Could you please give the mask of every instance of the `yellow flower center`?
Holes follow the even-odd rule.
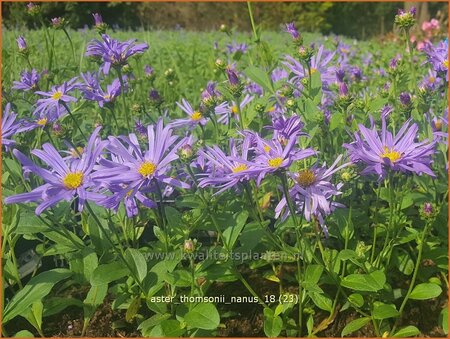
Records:
[[[268,145],[264,145],[264,147],[263,148],[266,153],[267,153],[271,150],[269,146]]]
[[[442,129],[442,121],[441,119],[437,119],[435,122],[435,128],[437,131],[441,131]]]
[[[392,149],[390,151],[385,145],[384,150],[384,152],[379,156],[382,158],[387,158],[393,163],[397,161],[401,158],[401,154],[398,152]]]
[[[77,147],[75,148],[77,149],[71,149],[71,156],[74,158],[80,158],[81,154],[84,152],[84,148],[79,146]]]
[[[106,100],[108,100],[112,97],[108,94],[107,94],[102,97]]]
[[[448,59],[445,59],[442,63],[445,68],[448,69]]]
[[[429,81],[430,83],[434,83],[436,80],[436,78],[432,76],[430,78],[429,76]]]
[[[317,69],[315,68],[311,68],[310,73],[311,71],[311,75],[317,72]]]
[[[280,167],[283,161],[283,158],[279,157],[276,158],[275,158],[268,160],[268,162],[269,166],[275,168]]]
[[[155,171],[157,166],[153,163],[148,161],[146,161],[142,163],[138,170],[139,173],[144,177],[148,177],[154,174]]]
[[[66,174],[66,175],[63,180],[63,183],[66,188],[70,190],[76,189],[77,188],[82,184],[84,176],[82,172],[73,172]]]
[[[60,91],[55,92],[51,97],[54,100],[60,100],[63,95],[64,94]]]
[[[42,118],[38,120],[37,121],[36,123],[41,126],[43,126],[47,124],[47,118]]]
[[[235,104],[234,106],[232,106],[231,110],[233,114],[236,114],[234,115],[238,114],[239,110],[238,112],[238,108]]]
[[[246,168],[248,168],[246,164],[241,164],[239,165],[238,165],[232,169],[233,174],[234,173],[237,173],[243,171],[248,169]]]
[[[191,116],[191,118],[193,121],[197,121],[201,119],[202,119],[202,115],[199,111],[195,111]]]
[[[314,174],[312,171],[308,170],[303,170],[299,172],[298,171],[297,182],[298,184],[303,187],[307,187],[311,185],[315,182],[316,179]]]
[[[133,189],[130,190],[126,193],[127,197],[130,197],[133,191]]]

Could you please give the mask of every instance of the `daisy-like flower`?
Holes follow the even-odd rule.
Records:
[[[33,150],[31,153],[47,164],[48,169],[42,168],[34,163],[22,153],[17,150],[13,151],[17,159],[22,163],[24,171],[33,173],[42,178],[46,183],[29,192],[8,197],[4,200],[6,204],[35,202],[40,202],[35,211],[37,215],[61,201],[70,201],[76,197],[78,200],[78,211],[82,211],[86,200],[90,200],[98,203],[104,196],[94,191],[96,186],[91,176],[95,164],[107,142],[98,140],[98,135],[100,128],[99,126],[91,136],[87,146],[78,162],[65,161],[58,152],[52,145],[47,143],[42,146],[43,150]]]
[[[177,106],[188,115],[188,118],[177,119],[170,123],[170,126],[173,128],[188,127],[190,130],[200,124],[204,126],[207,122],[207,120],[199,110],[194,110],[190,103],[186,100],[182,98],[181,104],[177,102]]]
[[[448,42],[449,41],[445,40],[434,46],[430,44],[426,46],[423,50],[427,56],[429,62],[432,66],[435,71],[439,74],[445,74],[446,80],[449,81],[448,74]]]
[[[221,107],[220,109],[216,109],[215,112],[218,117],[217,121],[220,123],[227,124],[229,123],[229,118],[232,117],[237,121],[239,121],[239,111],[241,111],[242,112],[245,107],[254,99],[254,97],[247,94],[240,103],[239,108],[240,106],[240,110],[239,110],[236,102],[232,101],[231,103]]]
[[[114,194],[101,202],[104,207],[116,210],[121,201],[125,199],[132,199],[136,198],[149,208],[154,207],[154,202],[143,194],[154,189],[156,185],[165,184],[182,188],[189,188],[189,185],[171,176],[170,175],[171,163],[179,157],[177,153],[181,145],[185,142],[184,138],[180,140],[178,136],[172,135],[172,129],[168,126],[164,127],[162,119],[160,119],[155,126],[150,124],[147,128],[148,149],[142,150],[137,137],[135,134],[131,134],[127,137],[109,137],[109,143],[106,148],[111,154],[111,160],[101,159],[99,162],[101,166],[95,174],[96,180],[102,182],[104,186],[111,190]]]
[[[63,103],[65,104],[78,101],[75,97],[67,95],[80,85],[76,82],[77,78],[76,77],[58,86],[53,86],[49,92],[37,91],[34,93],[48,98],[42,99],[38,99],[35,110],[32,115],[39,116],[48,112],[55,110],[58,117],[62,116],[67,110],[63,107]]]
[[[87,82],[85,86],[80,87],[80,90],[83,92],[85,99],[98,102],[99,106],[102,107],[109,103],[113,103],[118,96],[122,93],[122,89],[120,81],[117,77],[111,84],[107,85],[106,91],[103,90],[98,82],[95,84],[94,82],[91,84],[97,87],[92,87]],[[124,83],[126,89],[127,83],[125,80]],[[87,80],[92,80],[91,78]]]
[[[335,81],[336,75],[336,67],[329,65],[335,54],[335,52],[331,53],[324,50],[324,46],[322,44],[318,50],[316,54],[311,58],[311,66],[310,64],[312,74],[319,72],[321,77],[322,83],[325,87],[331,84]],[[287,60],[282,63],[295,75],[292,80],[296,82],[308,76],[308,72],[306,68],[298,61],[291,56],[288,55],[284,58]]]
[[[28,48],[27,43],[24,37],[23,36],[19,36],[16,40],[18,48],[20,52],[25,52],[27,49]]]
[[[253,134],[256,145],[255,152],[258,154],[253,162],[244,162],[246,165],[251,166],[258,175],[257,180],[258,185],[265,176],[267,174],[276,172],[280,170],[289,168],[294,161],[301,160],[316,154],[316,152],[310,148],[306,149],[295,149],[297,141],[297,136],[293,135],[289,138],[286,144],[282,144],[279,140],[275,139],[269,140],[262,139],[258,134]]]
[[[218,194],[230,188],[235,186],[239,183],[250,179],[255,176],[255,172],[252,169],[251,165],[248,165],[249,157],[249,152],[251,144],[251,137],[245,137],[240,147],[237,146],[235,139],[230,139],[230,155],[226,155],[216,144],[212,147],[207,146],[205,150],[200,150],[198,155],[210,161],[209,170],[199,182],[199,187],[211,186],[221,189],[215,193]]]
[[[398,171],[406,173],[411,172],[419,175],[426,174],[435,177],[430,167],[431,161],[431,157],[434,153],[435,141],[431,141],[425,140],[421,142],[415,142],[418,132],[418,124],[411,124],[411,119],[408,119],[398,132],[395,137],[386,128],[386,121],[382,117],[382,122],[381,135],[373,125],[371,129],[359,124],[359,132],[355,132],[355,141],[349,144],[343,145],[347,150],[353,163],[364,163],[366,167],[361,174],[377,174],[380,179],[386,176],[388,170]]]
[[[51,110],[45,111],[40,112],[37,114],[28,119],[24,119],[23,124],[23,131],[29,131],[33,130],[37,128],[44,128],[49,125],[55,122],[59,119],[66,114],[66,112],[62,112],[59,116],[56,110],[56,108],[52,108]]]
[[[230,54],[237,53],[245,54],[246,53],[248,48],[247,44],[243,43],[240,44],[234,41],[233,40],[232,44],[228,44],[227,47],[227,49]]]
[[[289,139],[293,136],[297,137],[302,135],[306,135],[306,133],[302,133],[301,131],[304,125],[301,121],[298,115],[295,114],[288,118],[283,115],[272,120],[272,126],[266,126],[266,129],[272,130],[274,131],[273,138],[278,140],[282,145],[287,145]]]
[[[38,89],[38,83],[41,77],[41,74],[39,73],[34,69],[33,68],[31,72],[26,71],[22,71],[20,81],[14,81],[13,84],[12,88],[14,89],[26,91],[34,90]]]
[[[104,74],[108,74],[111,67],[120,67],[126,64],[128,59],[129,58],[134,55],[142,53],[148,49],[148,45],[144,43],[136,44],[136,39],[133,39],[123,42],[113,39],[106,34],[102,34],[102,41],[95,39],[91,41],[86,50],[86,56],[90,56],[99,58],[103,60],[101,68]]]
[[[332,175],[343,168],[349,166],[351,163],[346,163],[340,166],[336,166],[342,158],[341,154],[334,162],[331,167],[327,168],[325,163],[320,168],[317,163],[313,167],[289,174],[294,182],[294,186],[290,189],[289,194],[291,198],[294,202],[297,208],[297,212],[301,214],[303,210],[304,216],[307,221],[311,221],[314,216],[323,222],[323,218],[331,213],[335,207],[343,207],[343,205],[330,201],[333,197],[341,194],[340,189],[343,185],[340,183],[336,185],[330,181]],[[290,213],[287,207],[286,197],[283,197],[275,209],[276,217],[282,216],[284,220]]]
[[[300,40],[301,37],[300,34],[296,28],[294,22],[289,23],[285,24],[285,32],[289,33],[291,36],[293,40]]]
[[[2,116],[2,120],[1,135],[2,145],[8,150],[15,145],[16,142],[10,138],[18,133],[23,131],[24,129],[21,122],[17,120],[17,115],[11,109],[10,103],[7,103],[3,112]]]

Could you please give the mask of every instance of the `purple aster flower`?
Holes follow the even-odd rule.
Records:
[[[111,67],[120,67],[126,64],[128,58],[134,55],[143,53],[144,51],[148,49],[148,45],[144,43],[140,44],[135,44],[136,39],[133,39],[123,42],[113,39],[106,34],[102,34],[103,42],[96,39],[92,40],[87,47],[86,56],[90,56],[97,57],[103,60],[101,68],[104,74],[108,74]]]
[[[294,22],[289,23],[285,24],[285,32],[289,33],[291,35],[292,39],[297,40],[300,38],[300,34],[296,28]]]
[[[114,79],[112,83],[108,85],[106,91],[102,89],[98,81],[98,77],[88,72],[81,75],[85,83],[79,87],[85,99],[98,102],[100,107],[104,107],[106,104],[113,103],[118,96],[122,93],[122,89],[119,78]],[[128,85],[127,81],[124,81],[125,91]]]
[[[307,134],[301,131],[304,125],[301,121],[299,115],[295,114],[288,118],[283,115],[272,120],[272,126],[266,126],[266,128],[274,131],[273,138],[278,140],[282,145],[287,145],[290,138],[294,136],[297,137]]]
[[[19,36],[16,40],[18,48],[20,52],[23,52],[27,50],[27,44],[25,38],[23,36]]]
[[[422,90],[434,91],[439,88],[442,84],[442,79],[438,76],[436,71],[429,69],[427,75],[425,75],[419,85],[419,88],[424,89]]]
[[[147,135],[147,129],[144,124],[143,124],[141,120],[140,121],[139,119],[135,121],[135,128],[136,132],[140,135],[145,136]]]
[[[63,103],[66,104],[77,101],[76,97],[69,96],[68,94],[79,86],[79,83],[76,83],[77,78],[76,77],[58,86],[53,86],[49,92],[37,91],[34,93],[49,98],[43,99],[39,99],[37,102],[35,112],[34,110],[33,115],[38,116],[42,113],[50,112],[55,109],[58,117],[65,113],[65,109]]]
[[[238,86],[240,83],[238,76],[235,70],[230,66],[229,65],[226,69],[226,73],[228,80],[229,84],[232,86]]]
[[[162,100],[162,99],[159,93],[156,89],[151,89],[149,92],[149,99],[154,102],[157,103],[161,102]]]
[[[237,53],[245,54],[246,53],[248,48],[247,44],[244,43],[240,44],[234,41],[233,40],[232,44],[228,44],[227,47],[228,51],[230,54]]]
[[[93,15],[95,26],[101,26],[103,24],[103,20],[101,15],[98,13],[94,13],[91,15]]]
[[[282,169],[286,169],[291,165],[293,161],[300,160],[316,154],[316,152],[310,148],[302,150],[303,149],[295,149],[297,141],[297,135],[292,135],[285,146],[276,139],[268,140],[262,139],[259,135],[254,134],[256,145],[255,151],[257,155],[253,162],[243,162],[247,165],[252,167],[252,171],[258,173],[257,182],[259,184],[266,174],[276,172]]]
[[[30,192],[8,197],[4,200],[6,204],[36,202],[40,202],[35,211],[38,216],[45,210],[53,206],[63,200],[70,201],[76,197],[78,200],[78,211],[82,211],[86,200],[90,200],[98,203],[100,199],[105,198],[100,194],[95,191],[96,184],[92,179],[92,173],[95,165],[107,141],[100,142],[97,140],[100,127],[98,127],[91,136],[87,146],[79,161],[75,162],[65,161],[58,152],[52,145],[47,143],[42,146],[43,150],[35,150],[30,152],[47,164],[48,169],[41,168],[34,163],[18,150],[13,150],[14,154],[24,167],[24,170],[36,174],[44,180],[45,184],[36,188]]]
[[[336,69],[336,76],[337,82],[341,82],[340,83],[344,82],[345,76],[345,70],[343,68],[340,68]]]
[[[409,106],[411,103],[411,98],[408,92],[402,92],[399,97],[401,104],[405,106]]]
[[[390,132],[386,130],[386,121],[382,118],[382,123],[381,136],[374,125],[370,130],[363,125],[359,125],[359,133],[355,131],[355,141],[350,144],[343,145],[348,151],[351,160],[355,163],[362,162],[367,166],[360,174],[377,174],[380,179],[385,177],[388,170],[398,171],[407,173],[410,172],[420,175],[425,174],[435,177],[430,167],[431,161],[431,157],[434,153],[435,141],[430,142],[427,140],[420,142],[415,142],[418,132],[418,124],[411,124],[411,118],[404,124],[395,137]]]
[[[200,111],[194,110],[188,101],[183,98],[181,104],[177,102],[178,107],[183,111],[190,116],[187,118],[177,119],[170,123],[170,126],[173,128],[187,127],[191,129],[196,127],[198,124],[202,125],[206,124],[208,120],[204,117]]]
[[[189,188],[189,185],[171,176],[170,177],[171,162],[179,158],[177,151],[184,142],[184,138],[178,141],[178,136],[172,135],[172,129],[168,126],[164,127],[162,119],[159,119],[156,126],[150,124],[147,128],[148,149],[143,151],[135,134],[131,134],[127,137],[109,137],[109,143],[106,148],[111,154],[112,160],[102,159],[99,162],[101,166],[96,173],[96,179],[102,182],[104,186],[112,191],[113,195],[105,199],[102,203],[104,207],[117,210],[122,200],[126,199],[126,204],[130,202],[135,198],[149,208],[155,207],[155,203],[143,194],[155,190],[155,185],[165,184],[183,188]],[[134,215],[135,210],[131,209],[127,209],[128,215]]]
[[[343,82],[341,84],[340,82],[339,89],[339,96],[342,97],[346,97],[348,94],[348,89],[347,85]]]
[[[284,79],[287,79],[289,75],[288,74],[283,68],[276,68],[272,71],[271,78],[273,82],[277,82]]]
[[[41,74],[39,73],[34,69],[33,68],[31,72],[26,71],[22,71],[20,81],[14,81],[13,84],[12,88],[14,89],[26,91],[39,89],[38,88],[38,83],[41,77]]]
[[[391,105],[387,104],[382,107],[380,114],[383,119],[385,119],[394,111],[394,107]]]
[[[226,103],[222,106],[219,105],[215,110],[215,114],[218,115],[218,119],[216,120],[220,123],[227,124],[229,123],[229,118],[232,117],[237,121],[239,121],[239,111],[243,111],[246,106],[254,99],[254,97],[247,94],[241,101],[239,106],[240,110],[239,110],[236,102],[232,101],[231,105]]]
[[[325,162],[320,168],[317,162],[313,167],[289,174],[294,182],[294,186],[290,189],[289,194],[294,203],[299,215],[303,211],[305,219],[309,222],[314,217],[321,221],[323,225],[323,218],[331,213],[337,207],[344,207],[343,205],[332,201],[332,198],[341,194],[340,190],[342,183],[335,185],[330,181],[332,175],[338,171],[350,165],[352,163],[346,163],[337,167],[337,165],[342,158],[341,154],[332,165],[331,167],[327,168]],[[290,213],[287,207],[286,197],[283,197],[275,209],[275,217],[277,218],[281,215],[284,220]]]
[[[147,78],[151,78],[155,76],[155,73],[154,68],[148,65],[145,65],[144,70],[145,75]]]
[[[260,97],[264,94],[263,92],[263,88],[259,85],[256,83],[251,81],[246,87],[245,90],[250,94],[254,94]]]
[[[17,115],[11,109],[11,104],[7,103],[3,112],[2,117],[2,126],[1,130],[2,144],[8,150],[15,145],[15,141],[10,138],[23,130],[21,121],[17,121]]]
[[[241,182],[247,181],[256,175],[252,169],[250,164],[248,166],[250,145],[251,137],[245,137],[239,148],[234,139],[230,139],[229,145],[230,155],[226,155],[217,145],[211,147],[207,146],[205,150],[200,150],[199,155],[210,161],[209,170],[199,182],[199,187],[210,186],[221,189],[214,194],[218,194],[236,185]]]
[[[423,50],[426,54],[429,62],[437,73],[445,74],[447,82],[448,80],[448,40],[444,40],[435,46],[431,45],[427,45]]]
[[[335,52],[331,53],[323,50],[325,46],[321,45],[318,50],[316,55],[311,58],[311,73],[319,72],[321,76],[322,83],[326,86],[334,82],[336,75],[336,67],[328,65],[334,57]],[[287,55],[283,64],[294,74],[293,81],[297,81],[302,79],[308,76],[308,72],[306,68],[298,61],[291,56]]]

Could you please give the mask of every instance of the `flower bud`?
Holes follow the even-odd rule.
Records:
[[[188,254],[190,254],[194,252],[195,250],[195,239],[194,241],[191,239],[187,239],[189,240],[185,240],[183,247],[183,251]]]

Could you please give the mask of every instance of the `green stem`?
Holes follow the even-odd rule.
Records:
[[[251,23],[253,33],[255,41],[258,44],[260,41],[259,37],[256,30],[256,26],[254,20],[251,4],[251,2],[247,1],[247,3],[248,11]]]
[[[17,259],[15,254],[14,247],[10,238],[11,237],[8,237],[8,241],[10,249],[11,258],[14,266],[14,273],[16,281],[18,284],[20,289],[23,289],[23,285],[20,278],[19,271],[17,263]]]
[[[378,209],[379,200],[381,189],[381,185],[378,185],[376,201],[375,205],[374,222],[373,238],[371,254],[370,263],[374,263],[373,262],[375,255],[377,233],[378,223],[378,213],[379,207]]]
[[[76,61],[75,52],[72,40],[70,37],[70,36],[67,31],[66,28],[63,28],[63,32],[64,32],[66,36],[69,41],[71,48],[73,56],[74,62],[75,63]]]
[[[125,116],[127,124],[128,131],[131,131],[129,115],[128,111],[126,107],[125,94],[125,88],[121,70],[118,66],[116,69],[120,83],[121,87],[121,94],[123,105],[123,109],[125,112]]]
[[[84,139],[88,142],[88,138],[86,137],[81,129],[81,128],[77,121],[73,115],[70,109],[66,103],[61,101],[61,102],[63,106],[68,112],[68,113],[75,124],[80,133]]]
[[[430,219],[426,224],[421,237],[420,242],[418,246],[419,248],[418,255],[415,266],[412,278],[407,292],[399,309],[399,314],[397,319],[392,329],[391,334],[395,333],[395,331],[401,318],[404,309],[412,291],[414,287],[419,269],[422,259],[423,250],[426,238],[427,235],[431,226],[432,222]]]

